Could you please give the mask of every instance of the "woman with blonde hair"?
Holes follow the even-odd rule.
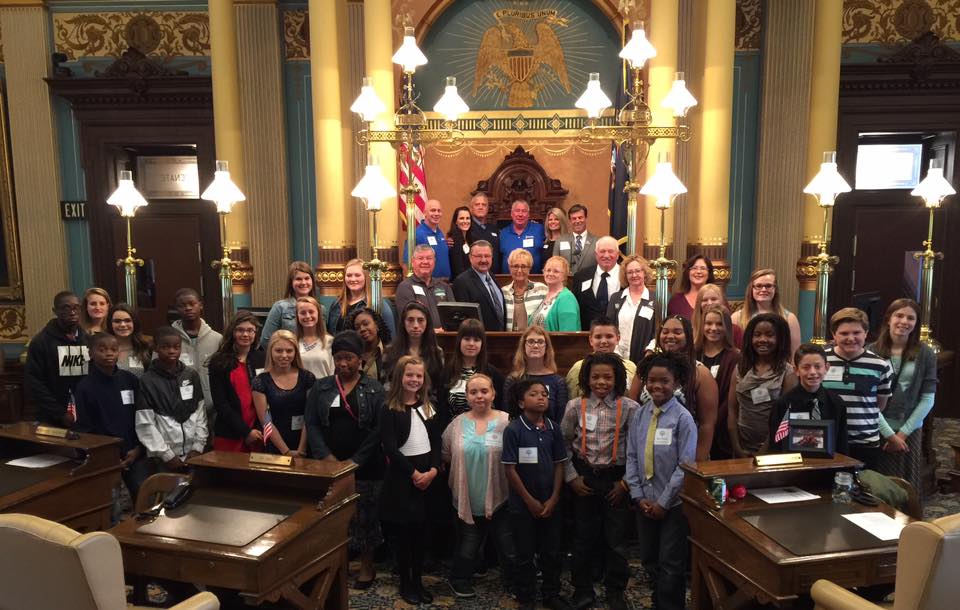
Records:
[[[566,212],[557,206],[549,210],[545,216],[544,225],[545,238],[544,243],[541,249],[541,260],[546,261],[553,253],[555,242],[560,239],[561,235],[570,235],[570,226]]]
[[[754,271],[750,278],[745,294],[743,306],[732,314],[732,320],[735,325],[744,329],[752,318],[761,313],[771,313],[779,315],[787,322],[790,332],[790,354],[795,353],[801,342],[801,333],[798,318],[782,305],[777,285],[776,273],[774,269],[765,268]]]
[[[510,396],[512,385],[521,379],[532,379],[542,382],[548,390],[548,409],[546,414],[556,425],[561,421],[568,397],[568,390],[565,380],[557,372],[555,355],[549,335],[542,326],[531,326],[521,336],[513,361],[513,368],[504,383],[503,392],[505,397],[503,404],[513,417],[519,415],[516,406],[509,403],[506,397]]]
[[[717,423],[714,429],[714,436],[710,454],[712,459],[729,459],[734,457],[727,424],[729,391],[740,357],[740,350],[736,348],[733,342],[733,326],[729,312],[726,307],[719,303],[701,307],[698,293],[698,302],[695,309],[697,316],[694,321],[694,351],[697,361],[707,369],[716,382],[718,391]]]
[[[259,346],[265,348],[274,332],[280,328],[295,333],[297,320],[296,307],[296,300],[302,296],[316,297],[316,277],[314,271],[309,264],[303,261],[294,261],[289,265],[287,284],[284,297],[273,304],[264,323]]]
[[[263,431],[263,441],[268,452],[292,456],[306,456],[307,438],[304,423],[304,415],[307,393],[315,381],[314,375],[303,367],[299,352],[297,338],[289,331],[281,329],[273,333],[268,344],[265,361],[265,370],[256,377],[251,385],[253,402]]]
[[[371,291],[369,279],[363,267],[365,262],[357,257],[348,261],[344,266],[344,280],[340,295],[327,313],[326,323],[328,331],[332,336],[350,327],[345,323],[351,314],[366,307],[374,308],[371,296]],[[381,299],[379,313],[388,327],[392,337],[396,336],[395,316],[391,304],[385,299]]]
[[[538,308],[546,295],[548,290],[546,285],[529,279],[529,275],[533,265],[533,257],[526,249],[518,248],[511,252],[508,258],[508,267],[512,278],[512,282],[501,288],[506,306],[505,311],[505,325],[508,330],[523,331],[529,326],[529,318]]]
[[[719,285],[712,283],[707,283],[701,287],[698,292],[694,307],[692,321],[695,337],[700,336],[701,329],[699,327],[702,322],[702,317],[705,310],[714,305],[720,305],[727,309],[729,313],[731,308],[723,290]],[[738,326],[734,323],[732,327],[732,335],[733,345],[739,349],[742,345],[743,333],[743,329]]]
[[[112,306],[112,302],[108,292],[100,287],[93,287],[86,290],[83,295],[81,302],[80,322],[81,328],[89,335],[107,331],[107,314]]]
[[[530,322],[535,325],[542,325],[547,331],[556,332],[579,332],[581,323],[579,304],[575,296],[565,285],[569,275],[569,262],[561,256],[551,256],[544,264],[544,278],[547,288],[547,293],[540,305],[530,317]]]
[[[656,310],[649,290],[646,285],[646,280],[654,275],[647,259],[637,254],[633,254],[624,258],[619,267],[621,291],[610,299],[606,315],[611,319],[617,321],[620,335],[620,341],[616,350],[621,357],[639,364],[648,349],[652,347],[656,336]]]
[[[297,321],[296,326],[296,334],[298,341],[300,355],[304,368],[310,371],[318,379],[331,375],[333,371],[333,358],[330,350],[333,337],[327,333],[322,316],[322,307],[318,301],[311,296],[297,297],[296,304]]]

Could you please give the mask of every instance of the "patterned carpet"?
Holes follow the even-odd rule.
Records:
[[[475,580],[477,597],[465,600],[455,598],[448,587],[442,567],[437,573],[424,575],[425,586],[436,596],[431,606],[422,605],[418,608],[447,608],[454,607],[465,610],[510,609],[518,607],[517,601],[503,591],[497,569],[491,569],[486,576]],[[400,599],[398,592],[398,579],[391,574],[390,566],[385,563],[377,565],[378,575],[375,585],[367,591],[350,590],[350,608],[358,610],[389,609],[405,610],[415,608]],[[938,479],[947,478],[946,470],[954,465],[951,444],[960,445],[960,419],[936,419],[934,439],[940,464]],[[632,577],[626,595],[635,610],[651,608],[650,585],[638,559],[634,557],[630,562]],[[925,519],[932,519],[960,512],[960,493],[937,493],[925,499]],[[237,599],[226,595],[220,595],[223,608],[234,609],[250,608]],[[564,574],[563,593],[569,599],[572,593],[567,570]],[[603,607],[602,587],[598,586],[598,608]],[[287,607],[266,605],[260,607],[268,609]],[[351,565],[351,572],[355,572],[358,567],[355,563]]]

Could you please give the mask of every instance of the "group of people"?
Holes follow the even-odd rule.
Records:
[[[469,264],[451,283],[433,276],[438,258],[431,243],[416,246],[411,261],[412,276],[399,285],[394,303],[373,304],[361,260],[346,262],[342,292],[326,312],[317,299],[315,272],[304,262],[290,265],[285,297],[274,303],[264,325],[249,311],[238,311],[220,336],[203,321],[203,300],[192,288],[178,291],[175,304],[180,320],[144,336],[136,312],[99,289],[56,295],[53,318],[28,346],[26,384],[44,422],[122,438],[123,479],[133,496],[150,472],[186,470],[189,458],[206,450],[257,451],[355,463],[358,505],[350,527],[350,549],[361,561],[354,587],[367,588],[375,582],[374,550],[390,539],[405,601],[429,603],[433,596],[421,581],[425,551],[453,555],[448,584],[457,597],[475,597],[473,579],[488,538],[496,549],[505,586],[526,607],[533,607],[539,568],[543,603],[550,608],[589,607],[595,600],[594,581],[602,577],[609,608],[626,607],[628,533],[634,520],[641,558],[653,581],[655,608],[684,608],[688,530],[679,499],[683,463],[787,450],[790,425],[807,420],[832,420],[836,447],[881,472],[918,482],[921,424],[932,407],[937,380],[934,354],[919,341],[919,307],[910,299],[897,299],[888,308],[876,343],[865,345],[869,324],[865,312],[845,307],[831,318],[832,346],[801,345],[795,316],[780,306],[774,271],[762,268],[752,275],[743,307],[731,314],[708,257],[696,256],[686,262],[667,318],[659,321],[648,288],[649,264],[637,254],[620,258],[614,239],[592,239],[591,262],[581,258],[576,273],[561,255],[546,258],[543,285],[528,280],[538,259],[522,244],[504,257],[512,282],[500,288],[491,277],[498,249],[485,237],[468,244]],[[451,354],[437,346],[438,302],[453,299],[480,303],[481,318],[461,323]],[[551,341],[552,330],[587,330],[591,352],[561,376]],[[520,330],[511,370],[499,372],[488,360],[487,330]],[[573,600],[559,596],[563,542],[573,547]],[[565,253],[578,244],[560,234],[552,247]],[[574,514],[572,533],[564,529],[563,510]]]

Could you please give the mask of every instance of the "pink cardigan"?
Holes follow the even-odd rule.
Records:
[[[459,518],[467,524],[474,524],[473,516],[470,504],[467,475],[463,449],[463,423],[466,413],[458,416],[448,425],[443,434],[442,455],[445,462],[450,464],[449,483]],[[485,517],[490,518],[497,509],[506,502],[508,494],[508,484],[505,473],[505,469],[501,461],[502,445],[498,448],[489,447],[487,452],[488,482],[484,506]],[[500,411],[493,411],[494,417],[492,421],[494,431],[502,435],[509,422],[507,413]]]

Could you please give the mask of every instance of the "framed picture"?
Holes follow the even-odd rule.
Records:
[[[834,420],[791,420],[789,428],[787,452],[799,452],[805,457],[815,457],[832,458],[835,452]]]

